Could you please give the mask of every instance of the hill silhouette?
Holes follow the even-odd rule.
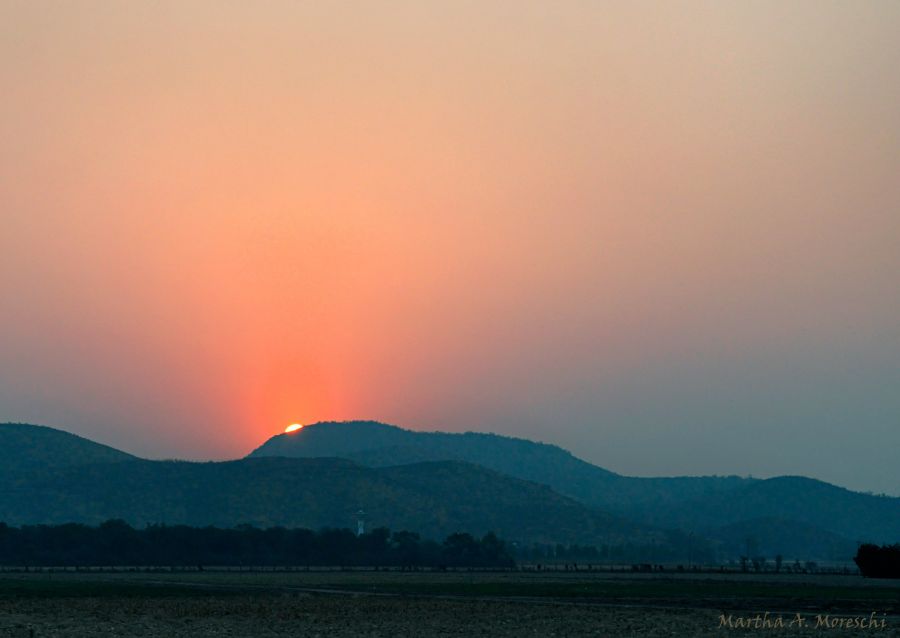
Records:
[[[689,501],[682,506],[660,510],[645,518],[657,524],[685,528],[689,526],[703,530],[716,526],[729,525],[757,518],[775,519],[802,523],[854,541],[886,543],[900,537],[900,499],[896,498],[858,493],[817,480],[798,476],[785,476],[758,481],[733,491],[727,495],[715,495]]]
[[[89,464],[132,460],[137,457],[113,448],[64,431],[44,426],[15,423],[2,423],[0,427],[0,476],[5,476],[10,480],[25,473],[37,470],[87,465]]]
[[[333,456],[350,459],[371,467],[380,467],[426,461],[455,460],[477,464],[507,475],[548,485],[557,491],[594,507],[626,516],[641,518],[646,511],[715,493],[728,491],[752,481],[734,476],[721,477],[640,478],[623,476],[584,461],[558,446],[494,434],[469,432],[464,433],[418,432],[371,421],[326,422],[309,425],[296,432],[274,436],[250,454],[249,458],[268,456],[305,457]]]
[[[229,527],[246,523],[261,527],[355,527],[357,510],[366,509],[368,526],[411,530],[436,539],[462,530],[477,535],[492,531],[511,541],[528,544],[578,544],[619,549],[604,556],[652,561],[712,558],[729,561],[746,554],[751,543],[762,555],[848,561],[857,542],[894,543],[900,536],[900,499],[862,494],[803,477],[750,480],[727,477],[634,478],[621,476],[590,464],[555,446],[488,434],[417,433],[369,421],[308,426],[296,434],[276,436],[244,459],[221,462],[148,461],[52,428],[16,424],[0,425],[0,520],[11,525],[77,522],[95,524],[117,517],[137,526],[155,523]]]
[[[266,456],[309,457],[324,455],[347,458],[375,468],[418,461],[451,459],[475,463],[514,477],[549,485],[554,490],[590,506],[649,525],[705,535],[714,539],[721,533],[721,547],[734,547],[733,533],[739,523],[751,529],[761,520],[778,520],[785,535],[781,546],[791,548],[811,547],[803,541],[816,533],[830,540],[817,546],[823,548],[845,547],[845,541],[894,542],[900,537],[900,499],[854,492],[806,477],[782,477],[764,480],[729,477],[674,477],[642,478],[622,476],[586,462],[556,446],[492,434],[416,432],[374,422],[314,423],[295,433],[275,436],[250,454],[251,458]],[[757,536],[771,538],[771,525],[758,530]]]
[[[115,461],[66,465],[62,463],[44,465],[26,458],[37,447],[25,428],[4,452],[21,458],[14,488],[0,493],[0,520],[10,525],[75,523],[98,524],[115,517],[136,526],[155,523],[229,527],[241,524],[310,528],[355,527],[357,510],[364,508],[368,526],[413,530],[429,537],[442,538],[460,530],[478,535],[492,531],[512,541],[526,543],[653,546],[657,556],[675,555],[680,535],[644,526],[595,510],[539,484],[510,477],[470,463],[451,461],[417,463],[399,467],[371,468],[338,458],[255,458],[221,462],[150,461],[112,454]],[[35,438],[59,451],[69,443],[81,450],[84,440],[47,428],[33,428]]]

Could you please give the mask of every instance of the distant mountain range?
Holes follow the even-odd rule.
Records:
[[[738,544],[766,554],[803,555],[815,548],[816,558],[838,558],[852,552],[859,540],[883,543],[900,541],[900,499],[857,493],[821,481],[800,477],[781,477],[764,480],[727,477],[638,478],[622,476],[579,459],[557,446],[491,434],[415,432],[377,422],[316,423],[293,433],[277,435],[251,453],[250,458],[269,456],[303,457],[332,456],[346,458],[374,468],[428,460],[454,460],[474,463],[514,477],[541,483],[584,504],[647,525],[680,530],[716,540],[727,553],[733,553]],[[737,544],[735,534],[745,537]],[[823,540],[811,544],[813,536]]]
[[[415,531],[427,537],[440,539],[462,530],[481,536],[491,530],[509,540],[523,543],[650,546],[657,557],[673,556],[684,541],[683,535],[640,525],[586,506],[543,485],[506,476],[481,466],[459,461],[435,461],[374,469],[340,458],[252,458],[233,461],[203,463],[144,460],[51,428],[25,425],[0,425],[0,448],[4,457],[16,462],[3,472],[0,494],[0,521],[12,525],[78,522],[95,524],[117,517],[137,526],[153,523],[230,527],[242,524],[312,528],[355,527],[359,508],[365,508],[366,526]]]
[[[606,547],[610,557],[639,557],[645,562],[686,559],[735,559],[744,554],[820,560],[850,560],[858,541],[900,542],[900,499],[865,495],[799,476],[759,480],[725,477],[635,478],[622,476],[590,464],[555,446],[490,434],[420,433],[374,422],[318,423],[271,439],[243,459],[223,462],[148,461],[55,429],[21,424],[0,424],[0,520],[12,525],[74,522],[97,523],[116,517],[138,526],[150,523],[229,526],[354,527],[358,509],[365,509],[367,525],[411,530],[437,539],[459,530],[481,535],[489,530],[518,543],[577,544]]]
[[[558,492],[597,508],[638,517],[645,511],[682,503],[690,499],[707,497],[750,484],[753,480],[734,477],[637,478],[622,476],[579,459],[560,447],[528,440],[483,433],[418,432],[376,422],[355,421],[312,424],[292,433],[274,436],[250,454],[248,458],[275,456],[309,458],[328,456],[346,458],[371,467],[381,467],[426,461],[455,460],[477,464],[507,475],[548,485]]]

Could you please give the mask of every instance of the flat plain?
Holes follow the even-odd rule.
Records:
[[[874,581],[855,576],[783,574],[648,574],[588,572],[459,572],[315,571],[187,571],[0,573],[0,637],[180,636],[305,636],[321,638],[411,636],[707,636],[768,634],[806,636],[900,636],[900,581]],[[842,626],[844,617],[869,622],[874,616],[876,627]]]

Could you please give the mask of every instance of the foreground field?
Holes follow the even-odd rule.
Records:
[[[95,636],[305,636],[321,638],[411,636],[717,636],[733,633],[814,636],[900,635],[900,582],[865,581],[857,577],[784,577],[764,579],[745,576],[715,578],[614,575],[493,573],[480,574],[458,573],[203,573],[179,574],[151,573],[101,574],[7,574],[0,576],[0,636],[70,637]],[[874,629],[817,627],[818,618],[872,618],[885,624]],[[752,626],[756,614],[768,612],[770,623],[781,617],[786,627]],[[751,619],[751,627],[720,627],[722,614],[731,614],[733,624]]]

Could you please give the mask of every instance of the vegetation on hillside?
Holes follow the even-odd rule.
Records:
[[[80,466],[96,463],[106,463],[136,459],[132,455],[69,433],[48,427],[14,423],[0,423],[0,478],[11,481],[22,474],[38,469]]]
[[[275,436],[251,453],[249,457],[270,456],[299,457],[342,457],[374,468],[430,461],[456,460],[472,463],[518,478],[548,485],[561,494],[577,499],[590,506],[639,520],[647,511],[741,486],[751,481],[736,477],[639,478],[622,476],[582,460],[558,446],[489,433],[418,432],[371,421],[329,422],[308,425],[298,432]]]
[[[443,538],[462,529],[479,536],[492,531],[516,543],[570,543],[618,546],[638,560],[647,553],[655,560],[679,560],[685,549],[683,535],[640,526],[592,509],[552,491],[548,487],[507,477],[474,465],[456,462],[428,463],[392,468],[369,469],[341,459],[262,458],[220,463],[161,462],[140,460],[69,468],[37,469],[18,478],[15,488],[0,496],[0,519],[12,525],[80,523],[96,525],[110,518],[120,518],[135,526],[151,524],[232,527],[243,523],[261,527],[339,528],[356,525],[356,511],[365,509],[367,526],[416,530],[429,538]]]
[[[366,509],[369,528],[413,529],[430,538],[442,538],[463,529],[480,536],[492,530],[522,547],[576,545],[601,548],[603,558],[647,562],[726,562],[761,556],[781,556],[787,560],[850,560],[858,540],[889,543],[900,535],[900,499],[861,494],[802,477],[746,481],[729,477],[630,479],[591,465],[554,446],[487,434],[416,433],[378,423],[313,424],[294,434],[275,437],[247,460],[204,463],[147,461],[51,428],[23,425],[0,425],[0,519],[12,525],[80,523],[95,525],[116,517],[136,526],[151,524],[232,527],[236,525],[317,529],[355,526],[357,510]],[[600,501],[616,506],[616,514],[595,506]]]
[[[560,447],[492,434],[417,432],[374,422],[315,423],[294,434],[275,436],[250,455],[301,457],[331,456],[349,459],[370,467],[380,467],[426,461],[451,460],[471,462],[514,477],[550,486],[555,491],[592,507],[644,524],[711,538],[730,556],[748,537],[766,547],[766,551],[831,560],[842,558],[848,561],[858,539],[874,542],[890,542],[900,534],[900,499],[859,493],[804,477],[780,477],[764,480],[723,477],[675,477],[641,478],[622,476],[583,461]]]

